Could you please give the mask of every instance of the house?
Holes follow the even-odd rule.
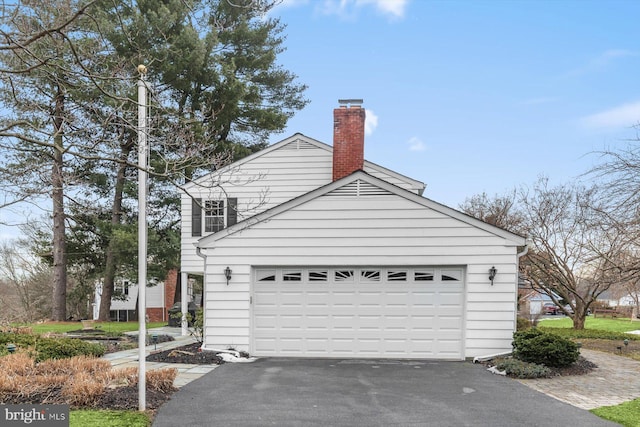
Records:
[[[637,302],[640,298],[640,294],[638,293],[629,293],[616,300],[617,306],[635,306],[637,305],[636,300]]]
[[[333,147],[298,133],[186,186],[182,199],[182,229],[181,266],[184,284],[190,275],[204,275],[204,349],[232,347],[259,356],[417,358],[461,360],[510,350],[516,323],[518,248],[525,245],[524,238],[483,222],[422,196],[425,184],[364,160],[364,133],[365,111],[358,101],[349,100],[334,110],[334,138]]]
[[[169,321],[169,310],[172,306],[174,301],[177,282],[177,271],[173,270],[169,272],[165,281],[146,288],[146,313],[148,320],[154,322]],[[138,320],[137,314],[138,308],[138,285],[124,278],[118,278],[114,284],[114,291],[120,297],[111,299],[110,320],[122,322]],[[102,283],[98,282],[95,287],[93,307],[93,320],[99,319],[99,312],[102,290]],[[187,293],[191,294],[191,288],[189,288]]]

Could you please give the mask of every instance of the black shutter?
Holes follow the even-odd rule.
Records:
[[[201,207],[202,199],[192,199],[192,236],[195,237],[202,236],[202,209]]]
[[[237,223],[237,198],[228,198],[227,201],[227,227],[231,226]]]

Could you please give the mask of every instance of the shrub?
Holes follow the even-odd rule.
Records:
[[[91,343],[77,339],[67,338],[46,338],[38,335],[7,333],[0,333],[0,346],[7,348],[6,344],[11,343],[15,344],[18,348],[27,349],[34,353],[36,362],[38,362],[49,359],[60,359],[83,355],[88,356],[99,357],[103,355],[105,351],[105,347],[100,344]]]
[[[578,346],[573,342],[558,335],[547,333],[535,328],[523,331],[514,333],[514,339],[513,343],[514,353],[514,357],[522,361],[540,364],[550,367],[563,367],[571,365],[578,360],[579,356]]]
[[[75,407],[90,406],[94,404],[104,392],[106,385],[88,373],[84,372],[77,372],[71,380],[64,383],[61,392],[66,402]]]
[[[522,317],[518,316],[520,317],[517,317],[517,330],[520,331],[528,329],[532,327],[533,325],[531,321],[529,319]]]
[[[147,370],[145,379],[147,388],[151,390],[155,390],[161,392],[168,392],[173,390],[174,388],[173,384],[178,372],[176,368],[165,368],[161,369],[148,371]]]
[[[103,345],[91,343],[76,339],[66,338],[49,339],[43,338],[38,341],[36,348],[36,363],[48,359],[61,359],[70,358],[76,356],[90,356],[99,357],[103,355],[105,350]]]
[[[189,312],[186,313],[186,318],[188,325],[188,330],[191,336],[195,338],[198,343],[203,344],[204,330],[204,316],[202,308],[198,308],[195,314],[195,317]],[[172,318],[176,319],[181,321],[183,315],[179,312],[171,315]]]
[[[552,373],[551,370],[543,365],[526,362],[512,358],[507,358],[497,361],[496,368],[502,371],[505,371],[508,376],[521,379],[545,378],[550,377]]]

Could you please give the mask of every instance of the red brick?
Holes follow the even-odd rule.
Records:
[[[334,130],[333,153],[333,181],[343,178],[358,170],[362,170],[364,166],[364,146],[365,110],[359,105],[351,105],[350,107],[342,106],[334,110]]]

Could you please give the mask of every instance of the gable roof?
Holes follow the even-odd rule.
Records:
[[[348,176],[316,189],[244,220],[220,231],[204,237],[195,244],[200,247],[224,238],[255,225],[312,200],[332,192],[337,192],[357,194],[389,194],[399,196],[467,224],[503,238],[515,246],[523,246],[527,243],[525,238],[493,225],[484,222],[459,211],[416,194],[362,171],[356,171]]]
[[[310,148],[318,148],[326,151],[332,154],[334,150],[332,146],[309,137],[300,133],[295,134],[274,144],[271,145],[264,149],[243,158],[220,169],[217,173],[223,173],[230,170],[236,169],[249,162],[260,157],[282,148],[293,143],[306,145]],[[368,168],[393,177],[401,181],[407,182],[414,189],[418,190],[418,194],[422,194],[426,185],[420,181],[411,178],[396,172],[374,163],[364,160],[364,167]],[[197,185],[206,179],[211,174],[206,174],[184,185],[184,189],[188,189],[193,186]]]

